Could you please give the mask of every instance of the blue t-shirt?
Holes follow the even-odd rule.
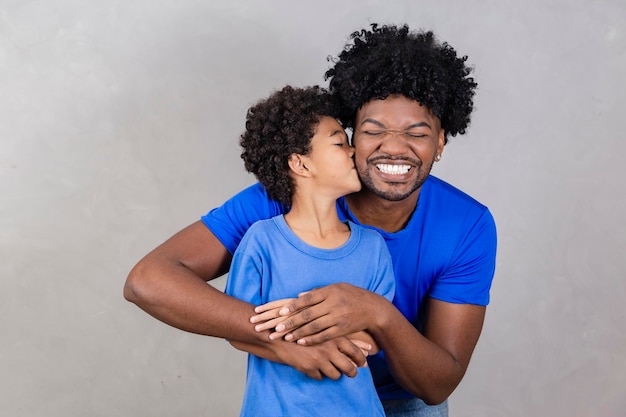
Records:
[[[427,178],[421,189],[417,206],[406,227],[396,233],[389,233],[367,225],[362,226],[381,232],[391,253],[396,281],[396,288],[393,303],[418,330],[422,329],[423,318],[420,311],[424,298],[430,297],[450,303],[488,305],[489,292],[495,269],[496,245],[496,227],[492,216],[487,208],[466,194],[432,175]],[[263,186],[257,183],[244,190],[201,218],[204,223],[230,252],[234,252],[247,229],[258,220],[267,219],[286,212],[286,207],[269,198]],[[396,383],[388,370],[382,352],[368,358],[380,399],[397,399],[414,397]],[[348,208],[345,199],[341,198],[337,203],[339,218],[360,224]]]
[[[299,239],[287,225],[282,215],[270,219],[260,221],[251,226],[234,253],[225,293],[256,305],[279,299],[295,297],[301,292],[338,282],[346,282],[369,290],[392,300],[395,283],[391,258],[385,243],[380,234],[349,222],[351,233],[349,239],[340,247],[333,249],[322,249],[311,246]],[[355,378],[341,376],[339,380],[324,379],[315,380],[289,366],[277,363],[252,355],[248,355],[248,371],[241,417],[256,416],[384,416],[384,412],[373,383],[369,368],[361,368]]]

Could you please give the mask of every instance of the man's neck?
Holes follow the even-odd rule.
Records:
[[[399,201],[391,201],[385,200],[366,190],[346,196],[346,202],[350,210],[360,223],[376,227],[387,232],[397,232],[405,228],[414,212],[416,208],[420,190],[417,190],[406,199]]]

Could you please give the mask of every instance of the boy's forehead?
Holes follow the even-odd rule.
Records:
[[[319,117],[318,122],[315,128],[315,132],[326,131],[332,131],[339,130],[343,131],[343,128],[339,121],[336,118],[329,116],[324,115]]]

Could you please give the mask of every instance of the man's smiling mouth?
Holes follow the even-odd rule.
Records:
[[[378,170],[385,174],[394,175],[402,175],[407,173],[412,167],[411,165],[407,165],[385,164],[375,164]]]

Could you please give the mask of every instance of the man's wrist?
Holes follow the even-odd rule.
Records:
[[[391,318],[393,315],[393,310],[396,310],[392,303],[384,297],[377,294],[372,294],[376,297],[372,303],[368,303],[368,307],[374,309],[374,314],[369,315],[370,319],[368,323],[367,331],[371,334],[374,339],[378,341],[382,339],[385,333],[391,326]]]

